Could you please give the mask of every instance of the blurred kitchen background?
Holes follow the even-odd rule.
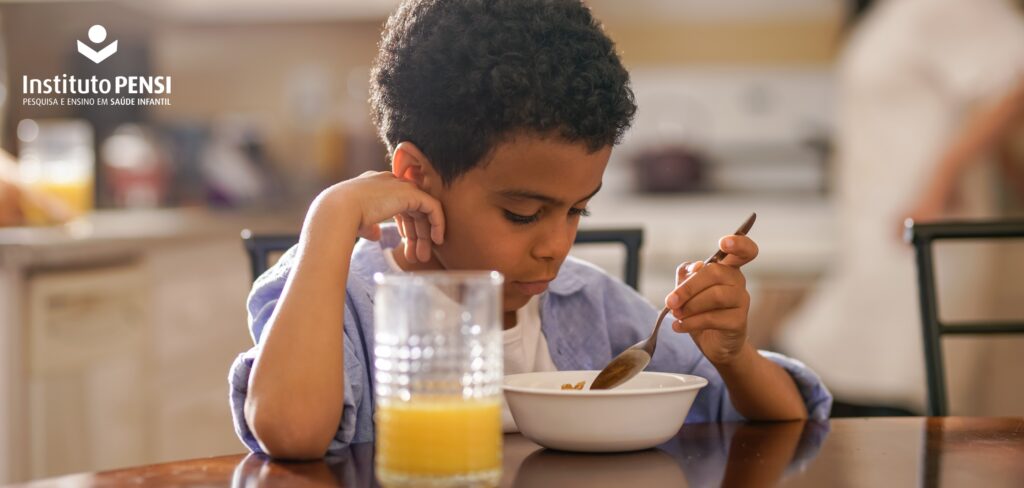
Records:
[[[239,231],[296,233],[309,201],[327,185],[388,164],[368,118],[368,75],[382,23],[398,0],[187,0],[97,1],[0,2],[0,141],[14,158],[0,166],[0,176],[24,185],[27,210],[0,230],[0,482],[242,451],[229,418],[226,376],[232,359],[250,346],[244,303],[251,281]],[[588,0],[618,46],[631,75],[639,106],[635,125],[613,156],[602,192],[593,200],[586,228],[641,227],[645,230],[640,289],[655,304],[672,288],[676,264],[712,254],[719,237],[733,230],[753,210],[760,216],[752,233],[762,253],[747,269],[752,299],[750,338],[758,347],[777,348],[788,317],[829,271],[840,245],[834,186],[837,62],[847,35],[849,3],[838,0],[637,0]],[[21,77],[48,78],[60,73],[88,76],[146,75],[174,77],[169,106],[27,106],[22,103]],[[1002,386],[952,385],[953,412],[961,414],[1021,414],[1020,381],[1006,374]],[[1022,316],[1021,246],[1002,262],[993,314]],[[72,48],[97,23],[120,48],[103,64],[93,64]],[[577,253],[620,274],[621,251],[602,247]],[[1019,194],[1002,189],[1000,215],[1019,215]],[[1017,363],[984,369],[982,374],[1020,369]],[[902,405],[910,412],[923,413],[923,397],[918,405]],[[849,351],[868,362],[872,351]]]

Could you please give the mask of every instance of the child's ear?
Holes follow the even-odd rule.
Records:
[[[392,171],[394,175],[400,178],[412,181],[421,189],[429,193],[431,188],[439,183],[439,177],[428,159],[416,145],[408,141],[403,141],[397,145],[392,157]]]

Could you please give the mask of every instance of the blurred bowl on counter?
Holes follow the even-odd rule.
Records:
[[[708,159],[704,153],[691,147],[679,145],[645,150],[635,155],[632,160],[636,190],[645,193],[666,193],[702,191],[706,189],[705,183]]]

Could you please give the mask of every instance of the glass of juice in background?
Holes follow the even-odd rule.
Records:
[[[17,129],[19,144],[19,170],[21,182],[37,197],[31,199],[27,194],[24,203],[26,222],[34,226],[58,223],[84,215],[94,208],[94,152],[92,127],[85,120],[71,119],[58,119],[40,120],[24,119],[19,122]]]
[[[501,386],[503,372],[501,294],[503,278],[499,272],[444,272],[376,274],[375,322],[376,470],[379,481],[386,486],[496,486],[500,480],[502,459]]]

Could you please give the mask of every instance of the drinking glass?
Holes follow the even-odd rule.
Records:
[[[503,278],[499,272],[425,272],[425,273],[376,274],[374,353],[376,446],[376,471],[381,484],[392,486],[496,486],[501,476],[501,384],[503,372],[501,294]]]
[[[24,203],[26,221],[34,225],[49,224],[52,217],[59,220],[82,216],[94,208],[94,179],[93,132],[92,127],[86,120],[72,119],[61,119],[43,120],[23,119],[18,124],[20,179],[27,187],[50,196],[59,208],[50,208],[49,213],[36,202],[26,198]]]

